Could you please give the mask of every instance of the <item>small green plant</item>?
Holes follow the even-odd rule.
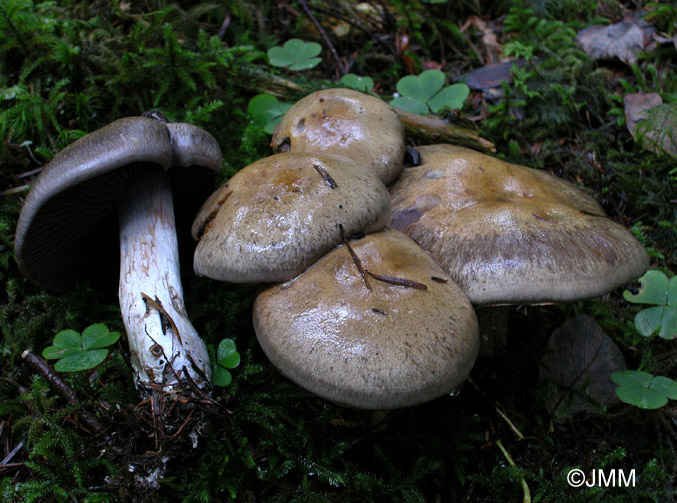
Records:
[[[418,114],[437,113],[444,109],[458,109],[462,107],[464,101],[470,92],[467,85],[459,83],[444,87],[445,74],[438,70],[427,70],[416,76],[408,75],[399,80],[396,86],[400,96],[389,102],[393,107]]]
[[[208,346],[208,351],[212,368],[212,382],[215,386],[226,387],[232,382],[232,376],[229,370],[237,367],[240,362],[240,354],[237,352],[235,342],[231,339],[225,338],[219,344],[216,353],[212,344]]]
[[[656,409],[666,405],[669,399],[677,400],[677,381],[663,376],[657,376],[641,371],[628,370],[626,371],[611,373],[611,379],[619,385],[615,392],[621,401],[645,409]]]
[[[258,94],[249,101],[247,108],[247,114],[252,117],[253,121],[263,127],[264,131],[269,134],[273,134],[275,127],[280,121],[284,114],[288,111],[292,104],[278,101],[275,96],[268,94]]]
[[[352,74],[347,74],[342,77],[339,82],[341,84],[348,88],[364,92],[369,92],[374,87],[374,83],[373,79],[367,76],[363,77],[350,73]]]
[[[321,62],[321,57],[316,57],[321,51],[321,46],[313,42],[308,42],[298,39],[290,39],[282,46],[277,46],[268,50],[267,55],[271,65],[279,67],[285,67],[290,70],[295,71],[305,70],[313,68]]]
[[[117,332],[110,332],[105,324],[94,324],[87,327],[81,334],[73,330],[65,330],[56,334],[52,346],[45,348],[42,354],[44,358],[58,360],[54,367],[58,372],[72,372],[86,370],[96,367],[107,357],[109,349],[104,349],[118,341],[121,334]]]
[[[625,300],[632,303],[647,304],[655,306],[640,311],[636,316],[634,321],[636,327],[641,334],[648,337],[657,332],[660,337],[666,339],[677,339],[677,280],[673,277],[669,279],[665,274],[657,270],[650,270],[639,279],[640,287],[637,294],[633,294],[626,289],[623,294]]]

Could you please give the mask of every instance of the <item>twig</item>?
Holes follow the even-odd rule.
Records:
[[[299,3],[304,11],[308,16],[311,21],[317,29],[327,45],[335,60],[339,71],[340,75],[342,75],[346,73],[343,63],[341,59],[324,29],[317,19],[313,14],[305,0],[298,0]]]
[[[31,350],[27,350],[22,353],[22,357],[36,371],[44,377],[69,404],[78,407],[79,403],[77,395],[66,382],[61,379],[44,360],[36,355]],[[83,423],[97,434],[103,436],[107,444],[112,444],[111,439],[106,435],[106,430],[102,423],[93,415],[81,409],[79,413]]]
[[[350,253],[354,263],[355,263],[367,289],[371,292],[371,287],[368,281],[364,270],[358,257],[348,242],[345,237],[344,230],[342,224],[338,224],[341,235],[343,243],[346,246]]]
[[[367,35],[371,37],[372,36],[372,32],[361,26],[353,20],[346,16],[341,15],[335,11],[327,9],[314,5],[313,8],[314,10],[344,22],[349,25],[361,31]],[[370,23],[373,24],[378,24],[376,23]],[[377,42],[379,40],[374,40]]]
[[[177,339],[180,344],[183,345],[178,328],[173,320],[169,314],[164,308],[161,303],[159,299],[153,299],[148,295],[141,291],[142,298],[146,305],[148,310],[148,305],[158,311],[159,315],[171,326],[173,334]],[[171,361],[164,355],[168,362]],[[157,342],[151,338],[156,345]]]
[[[220,39],[222,39],[226,32],[229,25],[231,21],[231,16],[229,13],[224,19],[224,20],[218,32],[217,37]]]
[[[20,441],[5,458],[1,461],[0,462],[0,467],[5,466],[9,463],[16,453],[23,447],[24,443],[23,441]]]
[[[504,420],[508,425],[509,427],[517,437],[518,439],[522,440],[525,438],[523,434],[518,430],[514,424],[501,409],[497,406],[495,408],[498,413]]]
[[[489,141],[481,137],[477,131],[436,118],[396,110],[405,128],[406,134],[427,143],[435,143],[442,142],[463,145],[484,152],[496,152],[495,146]],[[259,65],[242,63],[217,68],[217,79],[221,81],[227,81],[250,91],[261,93],[267,93],[283,99],[295,99],[314,90],[311,86],[297,83],[289,79],[271,74]]]
[[[523,503],[531,503],[531,497],[530,490],[526,481],[523,476],[522,478],[521,476],[520,481],[523,491]],[[503,445],[500,439],[499,439],[494,442],[499,448],[508,462],[512,467],[517,468],[515,463],[508,452]]]
[[[25,178],[31,176],[38,174],[43,170],[43,166],[40,167],[17,175],[16,174],[16,178],[19,179]]]
[[[493,143],[481,137],[478,132],[449,122],[436,117],[426,116],[409,112],[403,110],[395,109],[403,124],[407,135],[417,138],[427,143],[451,143],[466,146],[481,151],[497,152]]]
[[[327,183],[331,189],[337,188],[338,186],[336,183],[326,170],[321,166],[317,164],[314,164],[313,167],[316,171],[316,172],[322,176]]]
[[[0,196],[6,196],[15,194],[20,193],[24,191],[29,188],[30,188],[30,184],[28,184],[16,187],[0,192]]]
[[[366,273],[375,279],[386,283],[395,285],[400,286],[414,288],[420,290],[427,290],[427,286],[425,284],[415,281],[402,278],[376,274],[368,270],[365,270]]]

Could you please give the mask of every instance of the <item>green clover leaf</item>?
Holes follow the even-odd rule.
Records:
[[[427,70],[416,76],[406,76],[399,80],[396,87],[400,97],[394,99],[390,103],[393,107],[414,113],[425,114],[430,112],[437,113],[444,109],[456,109],[461,108],[469,93],[469,89],[467,85],[459,83],[444,87],[445,75],[440,70]]]
[[[634,303],[649,304],[655,306],[640,311],[635,318],[635,326],[642,335],[650,336],[657,332],[660,337],[666,339],[677,339],[677,280],[673,277],[669,279],[665,274],[657,270],[650,270],[639,279],[640,287],[638,294],[633,294],[627,290],[622,293],[626,301]]]
[[[369,77],[364,77],[356,75],[351,73],[352,74],[347,74],[342,77],[339,82],[348,88],[357,90],[363,92],[369,92],[374,86],[374,81]]]
[[[208,351],[212,365],[212,380],[214,385],[222,387],[228,386],[232,381],[232,376],[228,369],[236,368],[239,364],[241,359],[239,354],[236,350],[235,342],[231,339],[223,339],[219,344],[216,354],[212,345],[208,346]]]
[[[284,115],[293,104],[278,101],[276,97],[269,94],[258,94],[249,101],[247,108],[247,114],[251,116],[255,123],[261,125],[266,133],[273,134],[276,126]]]
[[[110,332],[104,324],[93,324],[86,328],[81,334],[73,330],[65,330],[58,333],[54,338],[53,345],[44,349],[42,354],[44,358],[58,360],[54,367],[57,371],[70,372],[86,370],[96,367],[105,359],[108,353],[108,349],[102,349],[115,343],[121,335],[117,332]]]
[[[286,67],[290,70],[296,71],[310,69],[316,66],[321,62],[321,58],[315,57],[323,50],[319,44],[312,42],[308,42],[298,39],[290,39],[282,46],[277,46],[270,49],[267,53],[271,65],[279,67]]]
[[[646,372],[629,370],[628,371],[616,372],[611,374],[611,379],[619,385],[615,392],[621,401],[645,409],[655,409],[664,406],[668,401],[668,399],[677,399],[677,382],[669,378],[662,376],[654,376]]]

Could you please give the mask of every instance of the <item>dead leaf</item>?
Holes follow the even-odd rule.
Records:
[[[623,98],[626,123],[627,127],[630,133],[635,136],[638,123],[643,120],[647,119],[649,110],[663,103],[661,96],[656,93],[635,93],[626,95]]]
[[[642,143],[647,150],[668,155],[672,157],[677,157],[677,116],[674,106],[664,105],[661,96],[656,93],[635,93],[624,96],[624,108],[627,128],[633,137]]]
[[[594,25],[579,32],[576,37],[576,41],[591,58],[598,60],[604,60],[617,58],[628,64],[636,62],[640,51],[644,50],[652,39],[654,29],[652,25],[640,19],[634,19],[606,26],[602,25]]]
[[[463,33],[470,26],[475,27],[482,35],[481,41],[486,55],[486,61],[488,64],[492,64],[500,60],[503,51],[503,47],[499,42],[493,30],[485,21],[472,14],[460,28]]]
[[[513,81],[512,70],[512,65],[516,64],[520,67],[524,65],[524,61],[509,61],[506,62],[483,66],[455,78],[456,81],[463,82],[473,90],[479,90],[485,92],[493,88],[500,88],[503,81],[509,83]]]
[[[668,43],[672,43],[677,51],[677,34],[676,34],[671,37],[666,34],[655,34],[654,33],[653,38],[656,42],[661,44]]]
[[[545,353],[541,359],[539,373],[540,379],[553,381],[562,390],[547,402],[550,413],[560,421],[565,420],[580,412],[599,413],[599,408],[594,405],[593,401],[608,406],[618,403],[618,399],[615,393],[616,386],[610,379],[610,373],[627,369],[624,359],[619,349],[590,316],[582,315],[571,319],[555,330],[548,341]]]
[[[435,61],[429,60],[431,61],[423,61],[422,66],[423,70],[429,70],[433,69],[442,71],[443,65]]]

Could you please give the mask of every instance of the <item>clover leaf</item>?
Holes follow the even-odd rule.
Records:
[[[275,96],[268,94],[258,94],[249,101],[247,108],[247,114],[251,116],[255,123],[261,125],[266,133],[273,134],[275,127],[292,105],[291,103],[279,102]]]
[[[56,371],[67,372],[72,372],[86,370],[96,367],[108,356],[108,349],[102,349],[115,343],[121,335],[117,332],[110,332],[104,324],[93,324],[86,328],[81,334],[73,330],[64,330],[55,335],[53,345],[44,349],[42,354],[45,359],[58,359],[54,367]]]
[[[208,351],[212,366],[212,380],[214,385],[222,387],[228,386],[232,381],[232,376],[228,369],[236,368],[240,362],[240,355],[236,350],[235,342],[231,339],[222,339],[219,345],[215,355],[213,345],[208,345]]]
[[[345,86],[349,88],[357,90],[363,92],[369,92],[374,86],[374,81],[369,77],[363,77],[350,73],[352,74],[347,74],[342,77],[339,82]]]
[[[663,376],[654,376],[646,372],[629,370],[628,371],[616,372],[611,374],[611,379],[619,385],[616,391],[617,396],[624,402],[645,409],[655,409],[664,406],[668,401],[668,399],[677,399],[677,381]]]
[[[666,339],[677,339],[677,277],[668,278],[665,274],[657,270],[650,270],[639,279],[640,287],[638,294],[633,294],[627,290],[622,293],[626,301],[634,303],[647,304],[655,306],[640,311],[635,317],[635,326],[642,335],[649,336],[657,332],[660,337]]]
[[[286,67],[290,70],[296,71],[310,69],[316,66],[321,62],[321,58],[316,57],[322,50],[320,45],[313,42],[308,42],[298,39],[290,39],[282,46],[277,46],[268,50],[267,54],[271,65],[279,67]]]
[[[457,109],[462,107],[464,101],[470,92],[467,85],[460,83],[451,85],[443,88],[445,80],[445,74],[438,70],[427,70],[416,76],[406,76],[399,80],[396,87],[400,97],[394,99],[390,103],[393,107],[418,114],[437,113],[444,109]]]

